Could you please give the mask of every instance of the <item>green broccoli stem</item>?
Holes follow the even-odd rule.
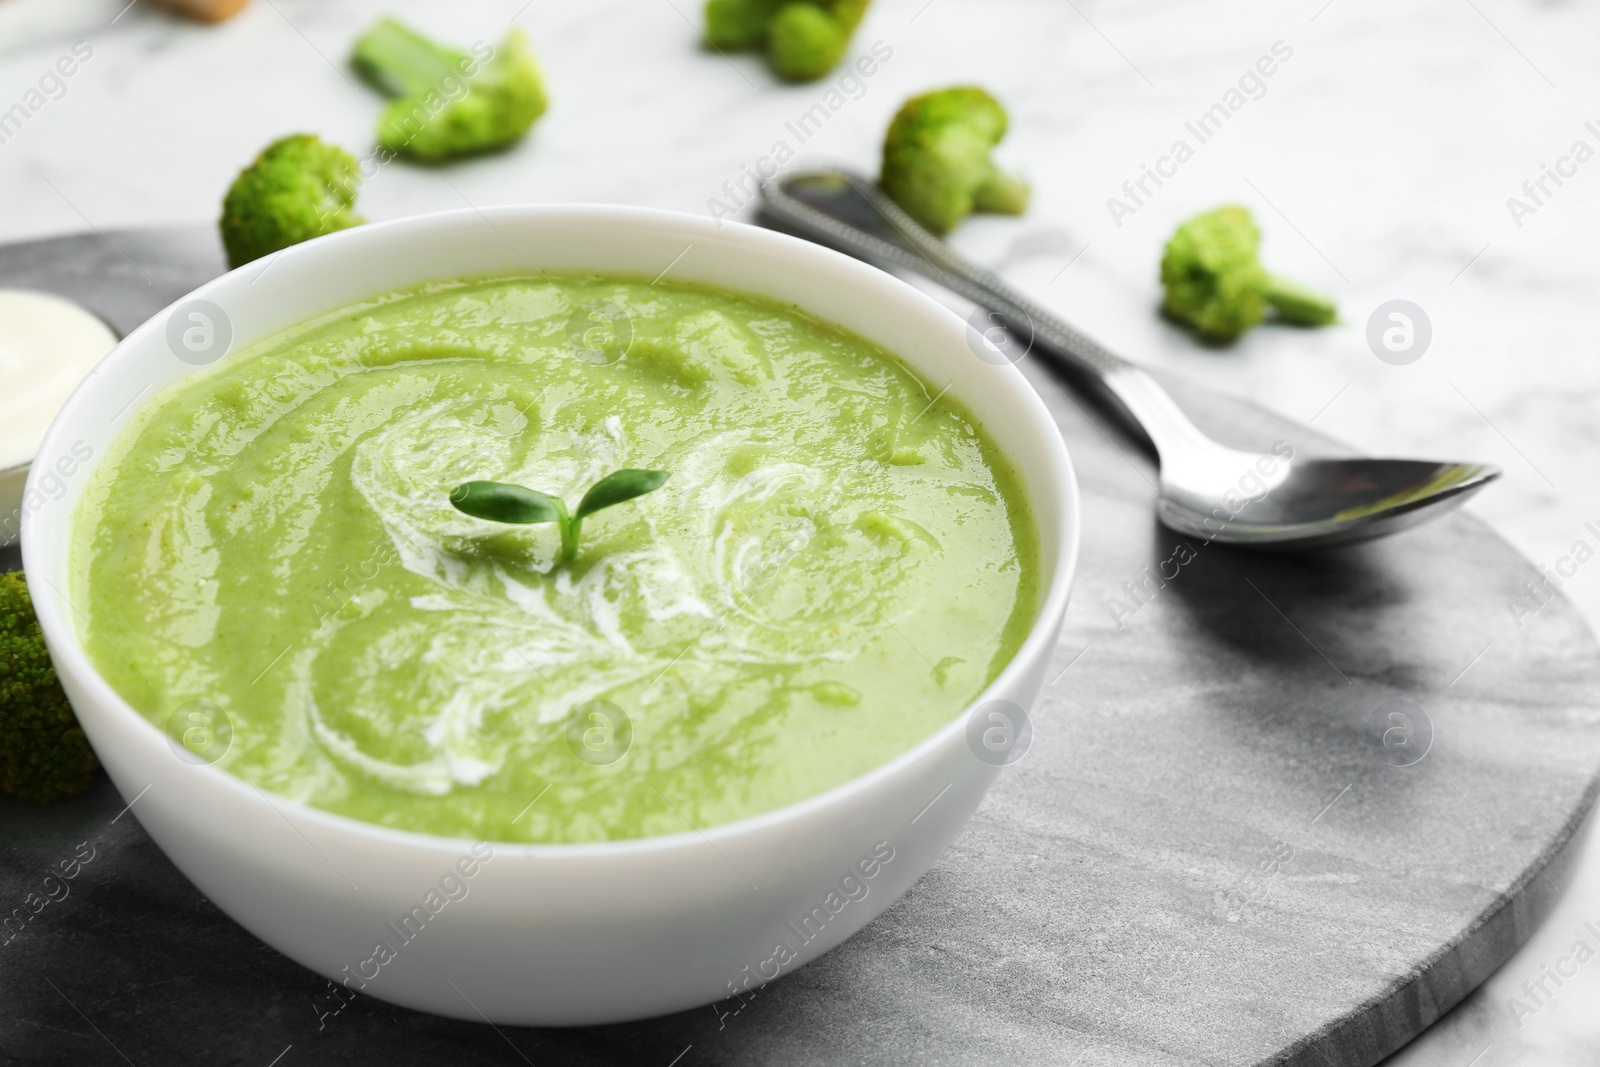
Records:
[[[1031,196],[1030,186],[1020,179],[996,169],[987,180],[974,191],[973,204],[975,211],[1013,215],[1019,215],[1025,212]]]
[[[1332,324],[1337,321],[1337,305],[1331,298],[1290,281],[1276,277],[1270,277],[1266,294],[1267,301],[1276,311],[1280,320],[1291,324],[1314,327]]]
[[[466,57],[460,52],[443,47],[411,30],[394,19],[386,18],[381,20],[358,41],[354,49],[353,60],[360,71],[388,94],[398,96],[418,96],[441,91],[441,86],[448,77],[463,77],[459,66]]]
[[[707,41],[713,49],[741,50],[756,47],[764,39],[768,22],[778,5],[777,0],[707,0],[705,15]]]

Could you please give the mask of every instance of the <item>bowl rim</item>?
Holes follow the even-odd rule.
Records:
[[[1079,555],[1081,502],[1075,470],[1061,434],[1039,394],[1014,363],[994,368],[1044,443],[1060,504],[1054,575],[1038,605],[1027,637],[993,680],[949,720],[909,748],[861,774],[792,803],[738,819],[671,833],[593,842],[518,842],[399,829],[318,808],[297,799],[267,791],[215,765],[173,761],[174,772],[201,774],[206,788],[223,789],[247,804],[267,806],[330,835],[349,836],[375,846],[403,848],[453,856],[480,840],[492,846],[495,855],[554,861],[618,859],[758,837],[804,821],[815,812],[853,801],[958,740],[973,709],[1009,689],[1036,658],[1048,659],[1066,609]],[[495,225],[496,220],[666,225],[710,239],[756,243],[839,275],[839,283],[896,290],[924,315],[964,329],[963,321],[950,309],[891,273],[816,243],[748,223],[713,220],[683,211],[566,201],[552,204],[521,204],[431,212],[344,229],[289,247],[295,258],[391,233],[440,227]],[[92,691],[89,698],[153,742],[169,744],[168,734],[124,699],[89,660],[75,625],[64,619],[59,601],[71,601],[46,578],[52,595],[35,598],[35,609],[59,672]],[[254,263],[235,268],[182,295],[125,335],[73,391],[49,426],[38,454],[60,444],[109,363],[133,357],[173,308],[235,285]],[[48,556],[72,552],[72,537],[60,545],[42,545],[28,534],[37,520],[24,508],[21,537],[25,573],[46,573]],[[120,413],[112,438],[159,392]],[[67,526],[75,522],[82,492],[72,495]],[[1021,476],[1031,510],[1039,506],[1027,476]],[[91,477],[105,457],[97,456],[86,465],[85,478]],[[37,469],[31,472],[23,493],[33,490]],[[1048,550],[1035,514],[1041,552]],[[760,293],[718,285],[728,292]],[[240,349],[261,338],[250,338],[238,344]]]

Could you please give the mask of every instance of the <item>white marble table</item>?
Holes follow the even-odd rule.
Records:
[[[1036,182],[1035,208],[1022,220],[981,219],[964,227],[957,242],[1118,351],[1249,397],[1373,452],[1489,459],[1507,476],[1471,506],[1558,580],[1592,620],[1600,619],[1600,565],[1576,564],[1575,542],[1600,551],[1600,501],[1588,479],[1600,473],[1594,406],[1600,402],[1600,314],[1591,298],[1600,272],[1600,161],[1561,163],[1578,139],[1600,152],[1600,76],[1591,59],[1600,13],[1586,7],[1491,0],[1286,0],[1268,5],[1203,0],[1185,5],[1089,0],[878,0],[859,34],[858,51],[881,41],[893,55],[847,94],[805,144],[786,127],[826,97],[829,86],[781,87],[756,59],[700,52],[692,0],[507,0],[449,5],[259,0],[232,24],[204,30],[126,0],[0,0],[0,109],[39,103],[19,126],[0,125],[0,239],[211,218],[232,174],[272,137],[306,128],[358,150],[369,143],[378,100],[343,71],[352,36],[379,12],[396,11],[453,40],[496,39],[515,17],[545,62],[554,105],[525,144],[505,155],[439,171],[388,165],[362,191],[370,218],[512,201],[600,200],[702,212],[782,140],[804,161],[844,161],[870,170],[887,116],[910,92],[958,81],[980,81],[1009,103],[1015,128],[1004,152]],[[1600,930],[1600,849],[1589,847],[1558,910],[1522,951],[1464,1005],[1395,1058],[1408,1067],[1600,1062],[1600,961],[1577,965],[1570,951],[1590,921]],[[1347,325],[1314,333],[1262,328],[1230,352],[1202,349],[1155,315],[1159,245],[1180,217],[1228,199],[1257,209],[1271,266],[1339,294]],[[1433,343],[1421,360],[1400,367],[1377,360],[1364,339],[1368,313],[1394,297],[1416,301],[1432,319]],[[1186,129],[1279,42],[1293,53],[1203,145]],[[1118,220],[1106,205],[1184,137],[1195,154]],[[93,48],[71,76],[28,95],[76,39]],[[1533,200],[1522,189],[1548,165],[1573,172]],[[1509,196],[1537,207],[1514,218]],[[1082,594],[1075,610],[1099,610]]]

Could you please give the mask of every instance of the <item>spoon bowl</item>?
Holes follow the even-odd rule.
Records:
[[[1034,349],[1055,358],[1106,395],[1151,442],[1160,459],[1159,521],[1180,533],[1245,547],[1295,551],[1380,537],[1416,525],[1459,505],[1501,473],[1484,464],[1400,459],[1300,457],[1285,443],[1269,454],[1227,448],[1198,429],[1156,379],[1137,366],[1113,354],[920,226],[870,180],[841,170],[793,174],[763,184],[763,211],[785,228],[874,263],[918,272],[987,309],[1017,343],[1001,349],[987,331],[971,327],[973,350],[992,362],[1013,362]]]
[[[1384,536],[1418,524],[1456,507],[1499,474],[1496,469],[1479,464],[1364,458],[1284,458],[1275,454],[1235,453],[1242,461],[1234,470],[1260,472],[1262,467],[1281,466],[1250,495],[1245,493],[1255,482],[1241,473],[1238,480],[1251,485],[1223,487],[1220,497],[1214,485],[1181,483],[1163,467],[1158,506],[1159,519],[1169,528],[1208,540],[1268,550],[1324,547]]]

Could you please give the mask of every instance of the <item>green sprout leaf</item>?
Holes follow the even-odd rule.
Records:
[[[630,500],[659,488],[667,480],[668,472],[636,469],[622,469],[604,477],[586,492],[575,512],[576,518],[581,519],[602,509]]]
[[[564,503],[557,498],[518,485],[491,481],[471,481],[458,486],[450,493],[450,502],[460,511],[471,516],[491,521],[512,524],[533,524],[563,521],[567,515]]]
[[[561,559],[569,562],[576,556],[583,519],[594,512],[639,497],[660,487],[668,478],[667,472],[624,468],[606,476],[587,490],[575,513],[570,513],[562,500],[544,493],[513,484],[490,481],[473,481],[461,484],[451,491],[449,501],[459,512],[481,519],[508,524],[558,523],[561,539]]]

